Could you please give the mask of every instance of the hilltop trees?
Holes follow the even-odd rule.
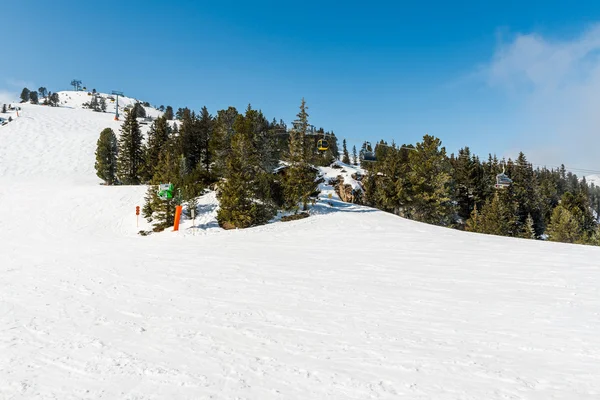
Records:
[[[101,132],[100,137],[97,142],[96,158],[95,167],[97,176],[105,182],[105,184],[110,185],[116,183],[117,161],[117,156],[118,150],[117,143],[117,139],[112,129],[106,128]]]
[[[117,162],[117,174],[120,182],[124,184],[133,185],[139,184],[142,180],[143,162],[142,134],[134,113],[130,112],[127,116],[121,128],[121,134],[118,142],[119,152]]]
[[[134,105],[132,110],[131,111],[131,112],[134,116],[134,118],[145,118],[146,116],[146,111],[142,104],[138,102],[137,101]]]
[[[100,105],[98,99],[96,95],[93,95],[88,105],[88,107],[94,111],[99,112],[100,110]]]
[[[48,104],[53,107],[57,107],[58,106],[60,101],[59,96],[56,92],[49,95],[48,100]]]
[[[29,95],[31,105],[32,104],[39,104],[39,99],[37,91],[31,91]]]
[[[174,116],[173,108],[169,105],[168,105],[165,110],[165,116],[167,120],[173,120]]]
[[[30,97],[30,90],[27,88],[23,88],[23,89],[20,96],[21,100],[21,103],[25,103],[25,102],[29,101]]]
[[[43,97],[44,98],[48,96],[48,92],[46,88],[42,86],[38,89],[39,95]]]

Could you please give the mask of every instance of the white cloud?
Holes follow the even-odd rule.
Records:
[[[6,104],[16,102],[18,99],[18,95],[15,93],[3,90],[0,90],[0,104]]]
[[[510,132],[520,136],[515,144],[524,151],[532,162],[552,164],[564,163],[568,166],[600,170],[600,23],[575,38],[568,40],[552,40],[537,34],[518,34],[509,41],[500,43],[491,62],[483,68],[486,80],[491,87],[505,92],[509,100],[520,106],[516,117],[523,132]]]

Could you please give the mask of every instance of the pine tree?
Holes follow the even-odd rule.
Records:
[[[356,146],[357,145],[353,145],[353,149],[352,162],[354,166],[358,165],[357,151]]]
[[[234,107],[230,107],[226,110],[219,110],[216,117],[212,134],[209,143],[210,152],[213,156],[214,161],[212,169],[215,174],[222,177],[225,173],[227,161],[226,161],[231,151],[231,141],[235,133],[234,126],[236,120],[239,113]]]
[[[481,223],[481,219],[482,221],[481,214],[480,216],[476,203],[470,215],[470,218],[466,220],[465,226],[465,230],[471,232],[481,233],[482,232]]]
[[[40,87],[38,90],[40,96],[45,97],[43,98],[47,97],[48,93],[47,89],[44,87]]]
[[[582,221],[575,215],[561,204],[554,209],[550,223],[547,230],[549,240],[553,241],[569,243],[575,243],[581,240],[583,231],[582,228]]]
[[[7,108],[6,104],[3,104],[2,109],[2,113],[7,113]]]
[[[100,106],[96,95],[94,95],[91,100],[89,104],[89,108],[96,112],[100,111]]]
[[[142,105],[141,103],[137,102],[134,105],[131,113],[133,114],[135,118],[145,118],[146,116],[146,111]]]
[[[107,107],[105,98],[101,96],[99,104],[100,109],[102,112],[106,112]]]
[[[121,134],[118,143],[119,153],[117,163],[117,175],[121,183],[129,185],[136,185],[141,183],[141,175],[143,167],[143,161],[142,134],[138,123],[135,117],[135,113],[131,112],[127,116],[121,128]]]
[[[343,139],[343,155],[342,162],[346,164],[350,164],[350,159],[349,154],[347,148],[346,139]]]
[[[212,153],[209,143],[212,135],[214,125],[214,121],[212,117],[205,106],[201,109],[200,116],[198,123],[199,137],[200,156],[206,172],[208,173],[213,160]]]
[[[466,229],[473,232],[483,233],[504,236],[516,236],[516,220],[515,207],[511,207],[512,203],[508,202],[497,192],[492,199],[488,199],[480,212],[475,209],[472,213],[470,218],[467,222]]]
[[[172,106],[170,106],[168,105],[165,110],[165,116],[168,121],[173,120],[174,116],[173,110]]]
[[[30,97],[30,90],[26,88],[23,88],[23,89],[20,96],[21,100],[21,103],[25,103],[25,102],[29,101]]]
[[[308,116],[306,103],[303,97],[300,107],[300,111],[297,115],[298,119],[290,132],[289,141],[289,167],[287,168],[283,182],[283,192],[286,208],[296,211],[298,210],[298,203],[302,202],[304,210],[307,210],[309,199],[317,190],[316,178],[317,172],[308,164],[306,150],[304,145],[306,135],[308,128]]]
[[[39,104],[39,99],[37,91],[31,91],[29,95],[30,97],[30,103],[33,104]]]
[[[95,168],[97,175],[100,179],[104,180],[105,184],[110,185],[114,184],[116,182],[117,160],[118,149],[117,144],[117,139],[112,129],[106,128],[101,133],[97,144]]]
[[[521,237],[528,239],[536,239],[537,237],[535,230],[534,220],[533,219],[531,215],[532,214],[529,214],[526,220],[526,221]]]
[[[244,228],[265,223],[274,216],[276,211],[269,188],[272,177],[271,171],[266,171],[263,164],[259,138],[262,132],[268,125],[259,128],[264,119],[262,115],[249,107],[244,116],[238,115],[234,124],[235,134],[231,139],[231,148],[227,155],[225,174],[225,178],[221,185],[221,190],[219,194],[220,207],[217,218],[221,226],[225,228]]]
[[[150,180],[153,178],[155,171],[158,167],[161,153],[165,151],[166,147],[169,143],[170,128],[166,118],[164,115],[161,117],[156,119],[151,126],[148,132],[147,145],[145,148],[144,161],[144,180]]]
[[[202,138],[198,119],[195,113],[191,111],[187,108],[183,108],[179,118],[181,122],[180,134],[182,150],[186,163],[185,173],[188,174],[195,170],[202,158]]]
[[[153,223],[154,231],[160,231],[174,224],[175,209],[181,200],[179,194],[181,190],[181,182],[180,178],[181,174],[181,164],[170,148],[166,146],[161,153],[159,163],[156,169],[150,185],[147,190],[143,210],[143,215],[148,221]],[[159,183],[173,183],[175,195],[170,199],[161,199],[158,195]]]
[[[422,142],[417,144],[414,151],[410,151],[409,156],[410,171],[408,173],[406,187],[410,187],[410,193],[405,196],[411,200],[406,204],[411,217],[419,221],[439,225],[448,225],[453,215],[453,207],[450,196],[451,177],[450,172],[451,167],[444,148],[440,148],[441,140],[429,135],[425,135]]]
[[[528,162],[523,152],[520,152],[518,157],[511,171],[511,177],[514,183],[511,185],[514,195],[514,199],[517,205],[517,212],[518,224],[522,226],[525,230],[528,216],[531,216],[534,222],[534,229],[539,236],[543,231],[544,223],[542,211],[543,207],[542,202],[539,195],[540,191],[538,183],[532,167]]]
[[[469,217],[477,201],[477,178],[479,174],[478,162],[475,158],[471,156],[470,149],[467,147],[460,149],[456,157],[452,156],[450,160],[452,165],[453,197],[457,204],[457,213],[461,221],[466,221]]]
[[[49,105],[55,107],[57,107],[58,106],[60,101],[58,93],[55,92],[50,95],[49,96]]]

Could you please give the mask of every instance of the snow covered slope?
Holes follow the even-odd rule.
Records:
[[[205,197],[194,231],[189,223],[178,233],[169,232],[143,237],[138,236],[134,208],[142,203],[144,187],[103,187],[95,176],[93,155],[100,130],[107,126],[119,131],[111,115],[80,109],[23,105],[22,116],[0,130],[0,399],[388,399],[597,399],[600,394],[600,252],[598,248],[471,234],[417,223],[364,207],[339,202],[337,198],[318,204],[311,218],[236,231],[224,231],[213,226],[214,198]]]
[[[589,175],[585,177],[588,184],[589,185],[593,184],[597,187],[600,187],[600,175],[596,174],[592,175]]]

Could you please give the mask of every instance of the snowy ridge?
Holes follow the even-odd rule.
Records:
[[[214,225],[215,193],[204,194],[196,221],[185,221],[181,231],[139,237],[134,207],[143,204],[144,186],[103,187],[94,172],[94,151],[100,130],[107,127],[120,130],[111,113],[97,113],[72,104],[58,108],[24,104],[21,116],[0,129],[0,324],[0,398],[15,399],[299,399],[596,399],[600,392],[599,248],[472,234],[413,222],[366,207],[339,202],[326,184],[310,218],[240,230],[224,231]],[[337,176],[339,169],[321,169],[326,177]],[[350,176],[353,166],[344,166]]]

